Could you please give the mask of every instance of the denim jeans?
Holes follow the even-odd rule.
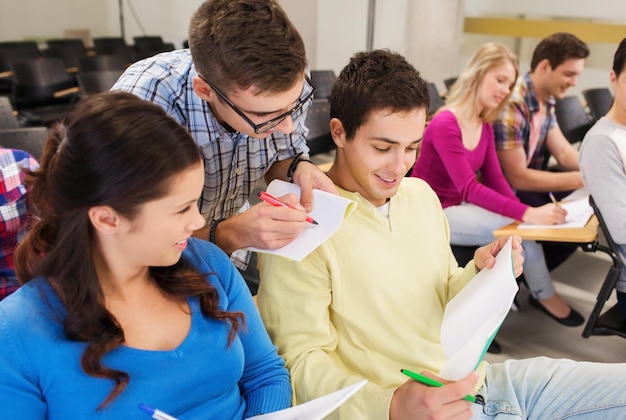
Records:
[[[485,406],[473,404],[473,419],[533,419],[548,420],[569,419],[576,420],[621,419],[626,418],[626,363],[614,364],[580,362],[564,359],[552,359],[544,357],[509,361],[493,364],[487,367],[485,383],[478,393],[484,398]]]
[[[514,221],[513,219],[494,213],[473,204],[464,203],[460,205],[445,208],[444,212],[448,220],[451,234],[451,244],[469,246],[474,245],[483,246],[494,240],[492,231]],[[531,294],[538,299],[547,299],[555,293],[555,289],[547,267],[544,254],[541,245],[534,241],[523,241],[524,261],[523,265],[524,275]]]

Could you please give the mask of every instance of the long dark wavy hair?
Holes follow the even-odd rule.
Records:
[[[167,195],[173,176],[201,162],[199,150],[188,132],[156,105],[125,92],[108,92],[84,98],[68,118],[66,126],[55,125],[45,146],[39,170],[29,173],[26,181],[30,187],[30,205],[33,210],[31,230],[17,249],[15,263],[17,275],[22,283],[39,276],[46,277],[64,303],[67,313],[63,321],[64,333],[68,339],[88,343],[80,361],[82,368],[88,375],[112,380],[115,384],[111,392],[98,408],[103,408],[121,393],[129,382],[129,374],[102,365],[102,357],[125,342],[124,332],[115,317],[106,309],[91,252],[95,234],[88,215],[89,207],[107,205],[129,220],[137,216],[141,205]],[[218,307],[218,292],[207,281],[206,277],[182,259],[173,266],[148,268],[158,288],[169,295],[183,297],[198,296],[202,313],[208,317],[230,323],[229,344],[245,321],[242,313],[221,311]]]

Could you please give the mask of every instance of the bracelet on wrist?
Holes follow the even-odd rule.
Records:
[[[224,218],[221,218],[214,220],[211,225],[209,235],[209,241],[212,243],[216,244],[216,233],[217,225],[224,220],[226,219]]]

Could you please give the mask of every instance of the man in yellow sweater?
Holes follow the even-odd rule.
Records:
[[[584,413],[588,416],[601,415],[616,418],[626,410],[625,386],[626,365],[587,364],[542,358],[488,365],[484,363],[465,378],[438,388],[429,388],[402,375],[400,368],[437,373],[446,361],[441,345],[439,333],[445,306],[481,269],[492,266],[496,255],[506,241],[501,240],[478,249],[473,260],[464,268],[459,267],[450,250],[448,225],[436,195],[421,179],[403,177],[416,159],[416,151],[423,134],[428,103],[427,86],[413,67],[400,55],[382,50],[356,54],[338,77],[331,98],[331,132],[337,145],[336,159],[328,174],[343,195],[357,202],[357,207],[333,236],[299,263],[277,256],[260,254],[261,278],[258,303],[265,325],[290,371],[296,405],[365,379],[369,383],[332,414],[331,418],[355,419],[492,418],[503,413],[513,414],[513,418],[565,418],[567,413]],[[519,237],[514,239],[514,259],[515,274],[520,275],[522,259]],[[478,393],[485,402],[485,407],[462,400],[464,395]]]

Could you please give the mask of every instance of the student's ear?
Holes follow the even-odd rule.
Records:
[[[614,70],[611,70],[610,73],[610,82],[613,87],[615,86],[617,82],[617,78],[618,78]]]
[[[88,211],[88,215],[91,223],[97,231],[103,234],[111,234],[117,232],[121,226],[122,220],[115,210],[114,210],[109,206],[97,206],[91,207]]]
[[[335,143],[338,148],[343,148],[346,141],[346,134],[344,129],[343,124],[340,119],[335,118],[330,119],[330,131],[333,139]]]
[[[211,102],[215,95],[214,91],[211,88],[208,83],[203,80],[199,77],[194,77],[192,82],[193,84],[193,88],[196,94],[202,99],[208,102]]]
[[[552,70],[549,60],[547,58],[542,60],[538,63],[536,68],[540,73],[545,74]]]

